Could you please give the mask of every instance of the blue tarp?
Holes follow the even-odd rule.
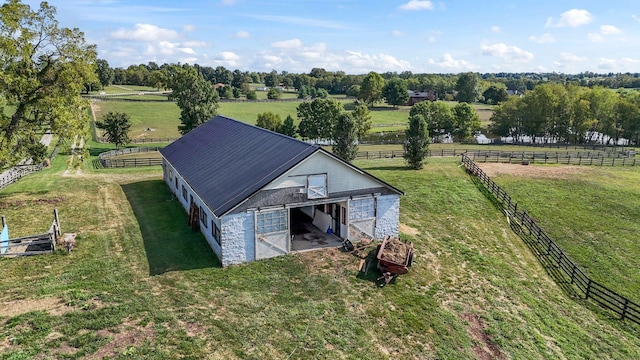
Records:
[[[8,225],[5,224],[2,229],[0,233],[0,253],[3,254],[6,252],[9,238]]]

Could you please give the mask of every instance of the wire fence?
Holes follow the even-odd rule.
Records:
[[[640,325],[640,305],[599,283],[594,281],[587,276],[540,227],[523,209],[518,209],[518,205],[505,191],[486,175],[468,155],[462,155],[462,162],[467,172],[473,176],[490,192],[492,197],[501,207],[507,216],[512,228],[530,247],[532,251],[551,275],[562,288],[571,293],[592,301],[616,315],[620,320],[628,320]]]

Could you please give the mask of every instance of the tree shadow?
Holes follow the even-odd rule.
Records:
[[[140,228],[151,275],[158,275],[166,272],[216,267],[221,267],[221,264],[205,239],[200,232],[193,232],[187,224],[187,214],[162,180],[148,180],[133,183],[123,184],[121,186],[132,207]]]

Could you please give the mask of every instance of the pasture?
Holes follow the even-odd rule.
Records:
[[[187,229],[187,216],[161,180],[161,168],[105,170],[93,170],[89,160],[79,170],[67,170],[65,156],[58,156],[50,169],[28,177],[0,192],[1,213],[9,219],[13,237],[41,228],[55,205],[60,211],[62,232],[78,232],[78,248],[69,255],[59,254],[37,257],[0,260],[4,272],[0,284],[0,359],[105,357],[242,359],[249,358],[345,358],[349,359],[428,358],[474,359],[479,358],[568,358],[637,359],[640,355],[638,327],[611,319],[598,310],[566,295],[549,277],[524,243],[511,231],[506,220],[453,158],[431,159],[421,171],[406,170],[401,160],[360,161],[357,165],[406,192],[401,201],[401,237],[415,243],[416,257],[411,271],[383,289],[373,283],[376,273],[358,274],[359,258],[333,249],[296,254],[222,269],[202,236]],[[596,171],[595,179],[610,177],[610,185],[594,186],[602,193],[598,200],[613,196],[629,218],[634,217],[634,192],[621,192],[616,185],[635,188],[640,176],[638,169],[603,168]],[[539,222],[556,222],[546,207],[573,209],[573,189],[556,182],[544,189],[563,201],[552,204],[542,203],[524,188],[520,193],[509,184],[509,176],[497,175],[516,199],[538,216]],[[587,228],[593,218],[577,216],[570,221],[577,228]],[[608,255],[632,262],[633,255],[621,251]],[[618,240],[606,235],[598,240],[614,248]],[[610,210],[605,205],[591,204],[593,214]],[[602,232],[623,232],[602,222]],[[517,180],[535,185],[535,177]],[[615,226],[629,227],[630,222],[616,222]],[[567,246],[582,245],[569,239]]]

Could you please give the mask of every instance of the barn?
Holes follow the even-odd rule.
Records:
[[[223,116],[216,116],[183,136],[160,151],[163,159],[163,179],[188,213],[192,228],[200,230],[224,266],[278,256],[291,252],[341,245],[345,238],[354,242],[364,238],[380,239],[386,235],[397,236],[399,229],[400,190],[333,155],[320,147]]]

